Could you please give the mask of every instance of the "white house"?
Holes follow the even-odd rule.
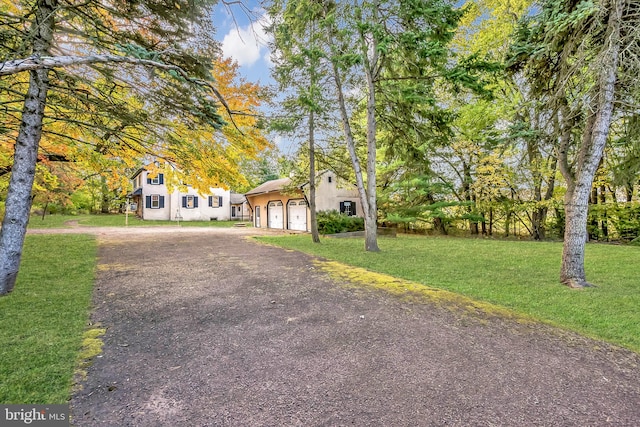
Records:
[[[231,212],[230,216],[232,220],[247,221],[251,219],[251,213],[249,205],[246,198],[243,194],[236,193],[232,191],[230,194]]]
[[[136,215],[145,220],[199,221],[220,220],[229,220],[233,218],[232,213],[238,212],[242,216],[242,201],[239,209],[237,202],[232,212],[231,191],[220,188],[211,188],[207,194],[201,194],[188,185],[186,193],[176,189],[170,193],[164,181],[164,173],[158,173],[153,179],[145,168],[141,168],[132,176],[133,186],[131,196]]]

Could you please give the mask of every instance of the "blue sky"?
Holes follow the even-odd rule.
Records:
[[[260,8],[258,0],[242,0],[242,5],[238,4],[227,6],[218,3],[214,12],[213,21],[216,28],[216,38],[221,42],[224,55],[235,59],[240,66],[240,74],[249,81],[256,82],[266,85],[273,83],[270,73],[270,52],[267,46],[268,38],[263,28],[268,22],[264,10]],[[279,135],[271,135],[272,140],[283,155],[297,150],[297,144]]]
[[[223,53],[227,57],[231,57],[237,61],[240,66],[240,71],[247,80],[264,84],[270,83],[269,68],[269,50],[267,46],[267,36],[262,27],[268,22],[264,12],[260,7],[258,2],[254,0],[243,0],[241,4],[234,4],[227,6],[221,3],[217,5],[213,17],[213,21],[216,28],[216,37],[222,44]]]

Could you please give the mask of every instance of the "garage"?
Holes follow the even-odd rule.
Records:
[[[288,216],[287,214],[288,222],[288,229],[292,230],[307,231],[307,203],[303,200],[292,200],[288,202]]]
[[[273,201],[268,203],[268,228],[283,229],[284,227],[283,203],[280,201]]]

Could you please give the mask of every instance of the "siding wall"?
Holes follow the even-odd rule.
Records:
[[[363,218],[363,212],[358,193],[357,188],[351,184],[343,185],[333,172],[328,171],[318,176],[316,183],[316,211],[336,210],[339,211],[341,202],[349,201],[356,204],[356,215]],[[303,188],[308,196],[309,189],[308,185]],[[331,177],[331,182],[328,181]]]
[[[142,190],[142,195],[136,199],[138,204],[136,214],[146,220],[170,220],[177,221],[179,216],[181,221],[189,221],[202,220],[206,221],[214,219],[219,220],[229,220],[231,211],[230,202],[230,191],[219,188],[212,188],[210,193],[205,195],[200,195],[193,188],[188,187],[186,193],[182,193],[177,190],[169,193],[165,184],[151,184],[147,182],[148,174],[147,170],[142,170],[138,175],[133,178],[134,191],[141,186]],[[163,198],[163,208],[147,208],[147,196],[158,195]],[[182,202],[183,196],[194,196],[198,198],[198,208],[184,208]],[[208,202],[208,196],[222,197],[222,203],[220,207],[209,207]]]
[[[256,213],[256,206],[260,206],[260,228],[268,228],[268,203],[274,201],[279,201],[283,203],[284,227],[286,230],[288,226],[287,207],[287,202],[290,200],[299,200],[304,198],[301,192],[299,195],[285,195],[278,192],[272,192],[270,193],[255,195],[250,195],[246,196],[253,211],[253,225],[258,228]],[[310,222],[310,214],[307,208],[307,229]]]

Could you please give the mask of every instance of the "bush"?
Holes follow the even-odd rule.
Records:
[[[320,234],[332,234],[364,230],[364,219],[356,216],[349,216],[342,214],[335,210],[329,211],[321,211],[317,213],[318,229]]]

